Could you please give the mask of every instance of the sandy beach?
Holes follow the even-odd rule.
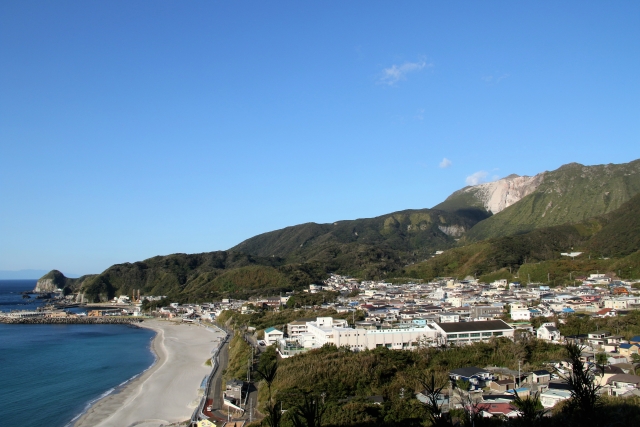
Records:
[[[140,325],[155,330],[157,334],[152,343],[152,348],[157,356],[156,363],[142,375],[128,384],[119,392],[105,397],[97,402],[75,422],[74,427],[106,427],[110,426],[125,427],[131,426],[144,427],[157,427],[188,420],[199,402],[198,390],[203,378],[212,370],[204,364],[218,343],[217,339],[224,334],[202,326],[159,320],[146,320]]]

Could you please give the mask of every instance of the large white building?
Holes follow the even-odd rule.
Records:
[[[434,323],[433,326],[438,334],[436,340],[438,343],[459,344],[467,344],[480,341],[486,341],[494,337],[506,337],[514,340],[514,329],[502,320],[491,320],[489,321],[461,322],[455,323]]]
[[[404,328],[373,330],[347,327],[347,321],[330,317],[319,317],[314,321],[306,321],[306,331],[292,334],[293,330],[300,331],[304,328],[297,322],[292,322],[288,327],[290,339],[294,339],[303,347],[307,349],[319,348],[326,344],[332,344],[339,347],[346,346],[353,350],[364,350],[383,346],[392,349],[406,349],[417,346],[422,340],[426,343],[435,342],[437,335],[436,330],[427,325]]]

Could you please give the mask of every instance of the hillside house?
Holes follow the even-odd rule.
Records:
[[[562,340],[562,337],[559,330],[558,330],[553,322],[551,322],[542,324],[537,330],[536,333],[537,338],[542,340],[554,342],[558,342]]]
[[[455,381],[462,380],[469,382],[472,390],[475,389],[480,389],[485,386],[487,382],[491,381],[493,378],[493,374],[487,370],[483,369],[473,366],[469,367],[461,368],[450,371],[449,375],[451,379]]]
[[[272,345],[278,343],[280,339],[282,339],[284,336],[283,332],[278,330],[273,327],[268,327],[270,328],[265,329],[264,335],[264,339],[267,345]]]

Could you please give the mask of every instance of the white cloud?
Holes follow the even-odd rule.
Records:
[[[469,185],[477,185],[482,183],[487,182],[487,176],[489,175],[488,172],[484,171],[478,171],[471,175],[466,178],[466,184]]]
[[[446,158],[442,158],[444,159],[439,163],[439,167],[442,168],[447,168],[451,166],[452,164],[451,160],[450,160]]]
[[[419,71],[425,68],[429,68],[434,65],[423,60],[417,62],[406,62],[400,65],[395,64],[388,68],[383,69],[382,74],[378,81],[378,83],[392,86],[401,80],[406,80],[406,75],[410,73]]]

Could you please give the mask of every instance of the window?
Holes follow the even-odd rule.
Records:
[[[447,334],[448,338],[457,338],[457,334],[448,334],[448,336]]]
[[[459,337],[462,338],[468,338],[469,336],[469,334],[467,333],[463,334],[459,334]]]
[[[503,332],[493,332],[493,336],[502,336],[503,334]]]
[[[470,336],[473,337],[480,337],[480,333],[471,333]]]
[[[492,335],[491,332],[483,332],[482,335],[484,337],[490,337]]]

